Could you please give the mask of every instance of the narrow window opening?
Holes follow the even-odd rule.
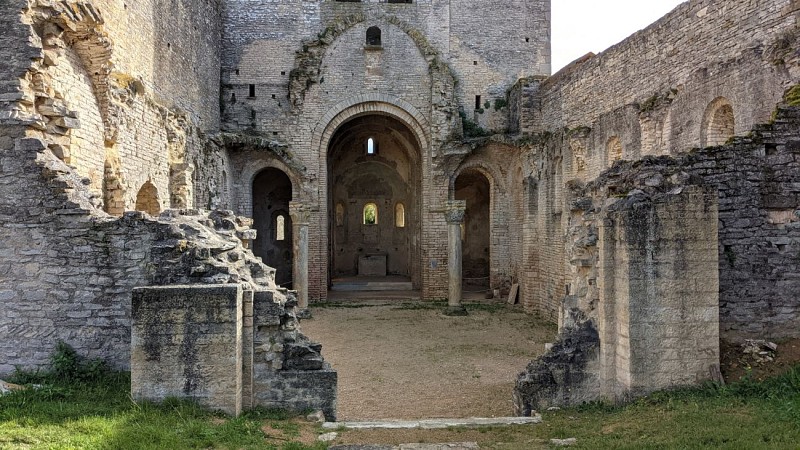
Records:
[[[278,215],[276,221],[276,241],[285,241],[286,237],[286,229],[285,231],[286,220],[284,215]]]
[[[254,98],[256,95],[256,88],[254,84],[250,84],[249,87],[249,96],[250,98]]]
[[[765,145],[765,154],[768,156],[773,156],[778,153],[778,148],[777,144],[773,143],[768,143],[766,144]]]
[[[375,142],[373,138],[369,138],[367,141],[367,154],[370,155],[374,155],[376,152],[376,147]]]
[[[481,109],[481,101],[482,99],[480,95],[477,95],[475,98],[475,108],[473,109],[477,110]]]
[[[397,228],[405,228],[405,208],[402,203],[398,203],[395,208],[395,220]]]
[[[374,203],[368,203],[364,206],[363,215],[363,225],[378,225],[378,206]]]
[[[366,44],[370,46],[382,46],[381,32],[381,28],[374,26],[367,29],[366,35]]]
[[[337,227],[341,227],[344,226],[344,213],[345,215],[344,206],[340,203],[339,202],[336,206],[335,215],[335,222]]]
[[[527,38],[526,36],[525,41],[527,43],[529,43],[530,42],[530,38]]]
[[[236,69],[235,72],[236,75],[240,75],[240,70],[238,69]]]

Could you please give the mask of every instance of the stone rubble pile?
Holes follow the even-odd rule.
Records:
[[[778,346],[774,343],[763,340],[746,340],[741,346],[743,356],[743,360],[749,363],[761,364],[771,362],[775,359]]]
[[[161,285],[180,284],[214,284],[247,283],[255,290],[267,289],[272,290],[278,289],[274,282],[275,270],[267,266],[249,250],[251,241],[256,238],[256,231],[250,228],[253,220],[237,216],[229,211],[214,211],[209,213],[191,210],[168,210],[157,218],[158,224],[154,227],[155,241],[152,246],[151,261],[153,265],[153,284]],[[143,213],[133,212],[125,214],[125,219],[131,220],[142,219]]]

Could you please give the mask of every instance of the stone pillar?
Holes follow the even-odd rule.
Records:
[[[311,208],[298,202],[290,202],[290,215],[292,219],[293,233],[293,289],[297,291],[298,305],[297,318],[310,318],[311,314],[309,310],[309,277],[308,273],[309,259],[309,227],[311,212]]]
[[[460,316],[467,315],[467,311],[461,303],[462,295],[462,252],[461,227],[464,222],[464,218],[466,210],[466,201],[460,200],[447,201],[445,212],[445,216],[448,228],[448,269],[449,279],[448,306],[445,312],[446,315],[455,316]]]

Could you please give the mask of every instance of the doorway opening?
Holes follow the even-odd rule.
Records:
[[[253,244],[253,251],[255,255],[261,257],[265,264],[276,269],[276,285],[292,289],[293,265],[293,243],[292,222],[289,212],[289,204],[292,199],[292,183],[287,174],[277,168],[267,168],[257,174],[253,181],[252,192],[254,227],[257,231],[257,237]]]
[[[491,257],[490,252],[491,244],[490,231],[491,217],[490,212],[491,190],[490,182],[484,174],[474,169],[467,169],[458,176],[455,182],[455,200],[465,200],[467,204],[465,217],[462,226],[462,238],[463,258],[462,263],[464,292],[487,292],[490,287],[490,269]]]
[[[421,151],[417,138],[405,124],[390,116],[378,114],[357,116],[340,126],[332,137],[328,148],[329,198],[329,264],[332,291],[365,291],[388,290],[405,291],[419,289],[421,282],[420,252],[419,248],[420,234]]]

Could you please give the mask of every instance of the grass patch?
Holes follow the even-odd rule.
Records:
[[[316,450],[327,448],[323,443],[305,444],[295,440],[300,434],[300,426],[316,427],[290,420],[291,416],[286,412],[261,409],[250,411],[237,418],[206,410],[190,402],[171,399],[160,404],[148,403],[134,403],[130,397],[130,374],[97,369],[100,363],[80,360],[68,347],[60,345],[52,359],[53,367],[50,371],[33,373],[17,372],[11,381],[18,383],[36,383],[39,387],[0,396],[0,449],[187,449],[200,448],[229,449]]]
[[[709,384],[703,387],[656,393],[627,405],[619,406],[598,402],[552,412],[543,412],[543,423],[531,426],[463,428],[434,431],[414,431],[400,436],[378,432],[346,431],[342,437],[342,442],[380,442],[389,444],[403,442],[432,442],[477,441],[482,448],[501,449],[525,449],[550,448],[550,439],[577,438],[577,445],[570,448],[593,449],[687,449],[713,448],[736,449],[797,449],[800,441],[800,365],[782,376],[761,382],[747,380],[724,386]]]

